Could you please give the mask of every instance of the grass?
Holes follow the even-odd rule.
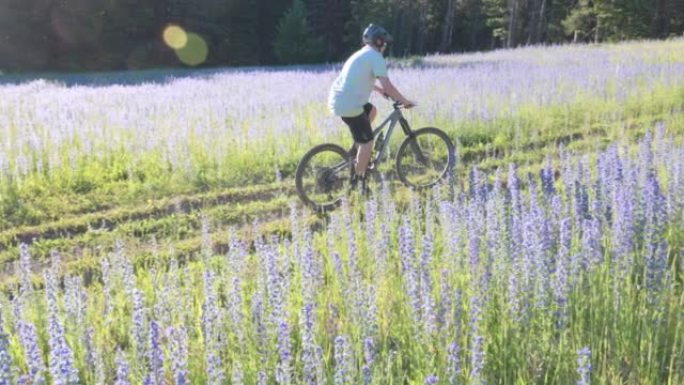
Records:
[[[370,233],[368,203],[356,201],[329,215],[319,216],[298,208],[292,178],[297,162],[310,145],[324,140],[346,143],[345,133],[315,132],[315,121],[320,106],[312,103],[305,114],[293,112],[303,127],[302,137],[278,138],[271,133],[251,143],[238,136],[209,143],[199,134],[190,138],[183,168],[172,165],[161,150],[142,152],[124,147],[77,158],[72,169],[68,152],[61,153],[64,167],[42,172],[36,169],[23,179],[0,180],[0,262],[6,267],[0,286],[0,309],[11,337],[10,347],[23,370],[27,369],[9,301],[22,285],[22,277],[11,268],[19,259],[18,243],[32,240],[32,287],[37,290],[23,310],[23,318],[36,324],[44,357],[49,349],[43,272],[49,268],[51,250],[61,251],[63,259],[58,272],[61,279],[79,275],[88,298],[84,323],[95,328],[95,351],[104,356],[110,380],[113,376],[115,348],[122,349],[131,369],[133,383],[141,382],[147,360],[134,336],[132,289],[140,290],[149,319],[163,320],[165,328],[186,327],[189,339],[188,372],[193,384],[207,381],[206,353],[212,340],[203,318],[212,289],[223,311],[220,355],[228,375],[240,363],[247,383],[255,383],[259,370],[274,372],[279,360],[276,321],[288,323],[294,372],[301,377],[305,344],[304,304],[315,303],[313,341],[320,346],[326,380],[332,383],[337,366],[335,338],[348,336],[354,356],[355,383],[361,383],[365,338],[372,335],[375,345],[374,384],[423,384],[428,375],[437,375],[444,384],[449,377],[449,346],[455,341],[461,348],[461,369],[456,376],[464,384],[481,376],[490,384],[575,384],[577,380],[577,351],[584,346],[591,350],[592,384],[678,384],[684,381],[684,349],[682,251],[684,232],[676,219],[666,226],[670,282],[657,293],[645,287],[647,269],[642,246],[634,249],[635,262],[623,276],[616,275],[612,259],[612,228],[604,222],[603,259],[573,276],[564,320],[557,317],[561,309],[549,288],[542,302],[535,295],[543,283],[533,280],[522,300],[529,311],[522,316],[510,309],[511,279],[522,279],[524,271],[504,252],[492,256],[483,250],[480,267],[471,267],[471,218],[451,222],[439,212],[439,199],[391,184],[391,197],[375,193],[378,216]],[[624,101],[587,93],[560,105],[523,104],[492,118],[449,120],[447,115],[415,115],[416,126],[436,124],[459,141],[459,161],[455,189],[467,191],[472,167],[488,173],[489,182],[498,168],[506,181],[509,163],[516,163],[522,180],[537,174],[548,158],[558,166],[560,149],[578,158],[595,159],[597,151],[614,142],[636,155],[636,142],[658,123],[663,123],[667,134],[680,141],[684,132],[684,86],[664,83],[634,94]],[[414,303],[404,262],[406,225],[413,233],[414,267],[419,269],[421,288],[429,281],[433,287],[422,296],[448,308],[448,323],[433,332],[413,313]],[[94,383],[96,373],[87,362],[83,331],[70,314],[63,320],[83,383]],[[264,301],[263,318],[269,321],[266,337],[259,335],[252,306],[260,299]],[[571,252],[574,258],[586,251],[576,217]],[[486,361],[483,373],[475,370],[477,335],[482,336]],[[237,300],[244,324],[237,324],[227,309]],[[281,298],[269,299],[276,279],[283,279]],[[206,272],[215,273],[215,286],[205,288]],[[60,290],[60,312],[66,312],[67,295]],[[468,202],[452,201],[443,188],[441,198],[466,208]],[[414,71],[423,64],[412,59],[404,65]],[[243,256],[234,242],[237,238],[246,242]],[[309,249],[313,254],[313,268],[303,260]],[[166,358],[173,358],[169,341],[164,341]],[[434,244],[426,246],[425,236],[432,230]],[[274,238],[275,254],[263,249]],[[675,64],[680,60],[667,52],[666,59]],[[666,165],[660,165],[661,178],[666,181]],[[236,279],[241,292],[238,299],[233,291]],[[279,303],[283,306],[281,318],[275,319]],[[449,244],[455,236],[461,240],[457,247]],[[487,268],[495,273],[485,284]],[[482,239],[482,249],[494,239]],[[125,279],[127,265],[134,274]],[[170,379],[171,367],[167,361],[166,374]]]

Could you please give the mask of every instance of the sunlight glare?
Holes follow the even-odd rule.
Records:
[[[182,63],[191,66],[196,66],[205,62],[208,55],[208,45],[202,37],[194,33],[187,33],[187,43],[181,48],[175,51],[177,56]]]
[[[163,32],[163,37],[164,41],[169,47],[177,50],[184,48],[187,44],[188,40],[188,36],[186,32],[180,26],[174,25],[168,25]]]

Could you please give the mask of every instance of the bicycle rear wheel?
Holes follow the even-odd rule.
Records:
[[[304,155],[297,168],[295,178],[296,190],[301,200],[315,210],[327,210],[337,207],[348,190],[351,176],[351,169],[348,152],[336,144],[322,144],[313,148]]]
[[[401,181],[409,187],[422,188],[433,186],[446,176],[455,163],[454,146],[447,134],[441,130],[433,127],[426,127],[414,131],[412,136],[406,138],[399,147],[396,159],[396,170]]]

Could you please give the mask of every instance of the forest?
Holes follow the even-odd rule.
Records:
[[[433,53],[455,53],[532,45],[580,42],[605,42],[638,39],[660,39],[681,35],[684,30],[684,0],[336,0],[3,0],[0,6],[0,71],[4,73],[42,71],[93,71],[180,67],[249,66],[338,62],[360,46],[362,30],[371,22],[384,26],[396,38],[389,53],[396,58]],[[201,42],[200,60],[183,60],[183,54],[163,40],[164,30],[175,25]]]

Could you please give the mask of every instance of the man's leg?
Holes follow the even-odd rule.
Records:
[[[349,127],[355,140],[355,145],[357,150],[356,159],[356,163],[354,167],[355,174],[363,178],[370,162],[374,143],[371,124],[377,113],[376,109],[372,104],[368,103],[364,106],[364,112],[359,116],[351,118],[342,118]]]
[[[370,162],[371,157],[374,146],[375,140],[371,140],[370,142],[365,144],[369,147],[365,150],[368,152],[362,155],[360,151],[357,154],[357,165],[359,164],[360,156],[363,156],[365,160],[365,166],[363,170],[363,174],[369,168]],[[377,111],[376,107],[371,105],[371,109],[368,113],[369,122],[372,124],[377,115]],[[360,148],[359,144],[356,146]],[[357,173],[358,175],[358,170]]]
[[[373,148],[374,141],[372,139],[370,142],[364,143],[357,143],[357,155],[355,168],[356,174],[362,177],[364,176],[369,164]]]

